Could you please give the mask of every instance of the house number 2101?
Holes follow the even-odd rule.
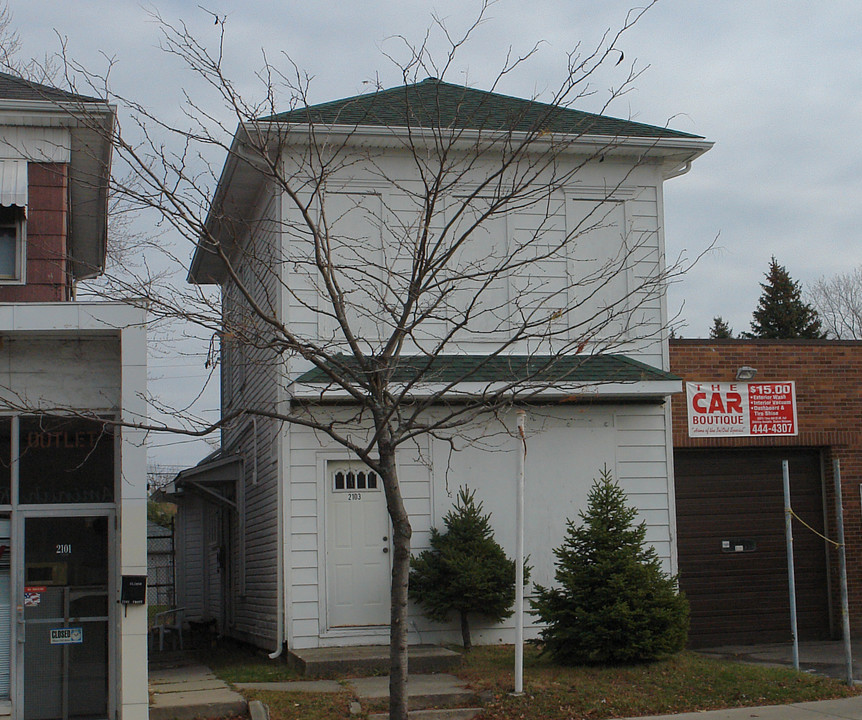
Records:
[[[72,554],[72,548],[71,544],[56,544],[56,555],[68,555]]]
[[[348,500],[350,501],[357,500],[361,500],[361,493],[349,493],[348,496]]]

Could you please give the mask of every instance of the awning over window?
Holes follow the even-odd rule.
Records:
[[[5,159],[0,161],[0,205],[5,207],[14,206],[26,208],[28,199],[28,177],[26,160],[13,160]]]

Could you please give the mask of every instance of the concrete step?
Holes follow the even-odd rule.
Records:
[[[478,705],[479,699],[476,694],[465,687],[463,681],[453,675],[443,674],[419,674],[415,675],[411,673],[408,680],[408,709],[413,710],[422,710],[434,708],[459,708]],[[354,678],[349,681],[361,705],[373,701],[389,700],[389,678],[385,676],[363,678]]]
[[[322,677],[369,676],[389,672],[389,645],[330,648],[322,648],[288,651],[288,661],[308,677]],[[438,646],[419,645],[409,647],[409,674],[439,673],[450,671],[460,664],[461,654]]]
[[[236,693],[226,688],[214,690],[187,692],[176,692],[168,694],[154,694],[151,699],[149,709],[149,720],[193,720],[197,718],[227,718],[247,715],[248,709],[246,701]]]
[[[408,711],[408,716],[409,720],[470,720],[482,712],[482,708],[454,708],[450,709],[437,709]],[[368,715],[368,720],[388,720],[389,716],[388,713],[373,713]]]
[[[408,706],[410,710],[410,717],[416,720],[468,720],[479,712],[480,698],[465,686],[464,682],[454,675],[441,673],[437,674],[411,674],[408,683]],[[348,688],[355,696],[356,700],[351,703],[351,714],[362,714],[362,708],[374,703],[379,706],[382,701],[388,701],[389,691],[389,679],[386,675],[373,677],[349,678],[339,682],[332,680],[313,680],[282,682],[239,683],[235,686],[241,689],[253,689],[274,692],[341,692]]]

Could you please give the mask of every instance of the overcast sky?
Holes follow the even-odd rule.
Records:
[[[625,61],[597,77],[594,95],[578,105],[582,110],[597,111],[633,61],[643,70],[632,90],[609,107],[607,114],[694,133],[715,142],[715,147],[694,163],[690,173],[665,183],[666,239],[670,256],[683,252],[694,257],[717,238],[716,248],[671,292],[671,309],[682,312],[684,337],[705,337],[715,315],[722,315],[737,333],[748,329],[771,254],[805,287],[817,279],[862,264],[859,230],[862,225],[862,49],[862,4],[856,0],[817,2],[786,0],[660,0],[620,42]],[[366,0],[361,2],[247,0],[200,2],[227,19],[227,63],[232,79],[253,96],[260,91],[254,76],[263,48],[277,65],[283,52],[314,77],[310,99],[318,103],[367,91],[377,77],[386,87],[399,84],[399,73],[382,54],[401,52],[396,34],[418,42],[435,11],[455,31],[463,30],[479,6],[471,1]],[[204,43],[214,41],[218,28],[196,3],[179,0],[142,5],[128,0],[9,0],[25,58],[58,49],[58,35],[66,38],[67,53],[90,67],[105,67],[104,57],[112,57],[114,89],[168,116],[177,115],[180,87],[198,88],[158,46],[158,29],[146,11],[156,9],[167,21],[183,20]],[[541,97],[559,83],[568,52],[580,41],[584,50],[595,46],[606,29],[620,27],[631,4],[614,0],[499,0],[445,78],[486,89],[510,48],[520,54],[542,40],[537,56],[498,86],[505,94]],[[188,377],[202,372],[200,357],[151,361],[152,390],[190,384]],[[153,461],[181,465],[199,460],[206,447],[158,440]],[[210,391],[206,402],[214,408],[218,395]]]

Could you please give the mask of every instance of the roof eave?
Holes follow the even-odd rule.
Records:
[[[108,207],[114,131],[116,122],[116,108],[112,106],[102,106],[103,112],[92,117],[87,124],[72,128],[72,149],[69,180],[72,206],[74,210],[71,216],[70,237],[70,249],[71,271],[77,280],[92,278],[102,274],[105,270],[108,238]]]
[[[21,115],[32,113],[32,117],[28,117],[26,122],[22,120],[21,124],[40,126],[37,118],[42,118],[45,124],[54,125],[79,125],[82,117],[105,114],[116,115],[116,106],[106,102],[90,101],[77,101],[65,100],[0,98],[0,114]]]
[[[211,460],[207,457],[195,466],[181,470],[174,478],[160,490],[166,496],[174,496],[181,495],[186,482],[228,482],[232,479],[226,475],[231,475],[231,471],[242,472],[243,462],[242,456],[234,455],[228,455]],[[221,470],[225,475],[219,474]]]
[[[235,133],[211,201],[204,225],[206,237],[214,237],[226,243],[226,249],[230,253],[233,238],[225,237],[221,230],[220,218],[226,214],[225,208],[231,188],[237,183],[249,188],[263,184],[264,177],[253,166],[252,158],[240,161],[243,130],[241,125]],[[189,267],[187,282],[200,285],[221,284],[226,278],[226,268],[215,250],[207,245],[206,239],[201,236],[196,244]],[[243,199],[234,199],[232,204],[240,207],[247,206]]]
[[[546,383],[531,385],[526,383],[514,389],[510,383],[474,382],[459,383],[453,387],[439,383],[419,383],[413,386],[408,393],[410,397],[426,399],[445,393],[446,402],[471,401],[484,397],[497,396],[513,396],[517,399],[534,402],[573,402],[587,400],[622,400],[663,398],[682,392],[682,381],[677,379],[617,382],[607,381],[567,382],[550,384]],[[318,403],[354,403],[354,399],[347,391],[321,383],[297,383],[292,388],[292,399],[300,401]],[[393,382],[390,393],[397,396],[404,391],[404,386]]]
[[[657,153],[680,152],[693,153],[697,156],[709,150],[715,144],[699,136],[663,136],[659,137],[595,134],[573,134],[549,132],[540,135],[530,132],[480,129],[438,128],[374,125],[329,124],[321,123],[289,123],[276,120],[247,123],[242,125],[259,136],[262,128],[268,125],[277,129],[273,135],[282,138],[285,143],[308,144],[309,138],[322,134],[341,142],[353,139],[359,144],[373,141],[382,146],[404,147],[404,139],[417,140],[439,138],[442,132],[451,133],[457,145],[474,146],[478,142],[484,141],[492,143],[503,140],[519,142],[528,141],[536,147],[568,145],[574,153],[599,149],[653,150]]]

